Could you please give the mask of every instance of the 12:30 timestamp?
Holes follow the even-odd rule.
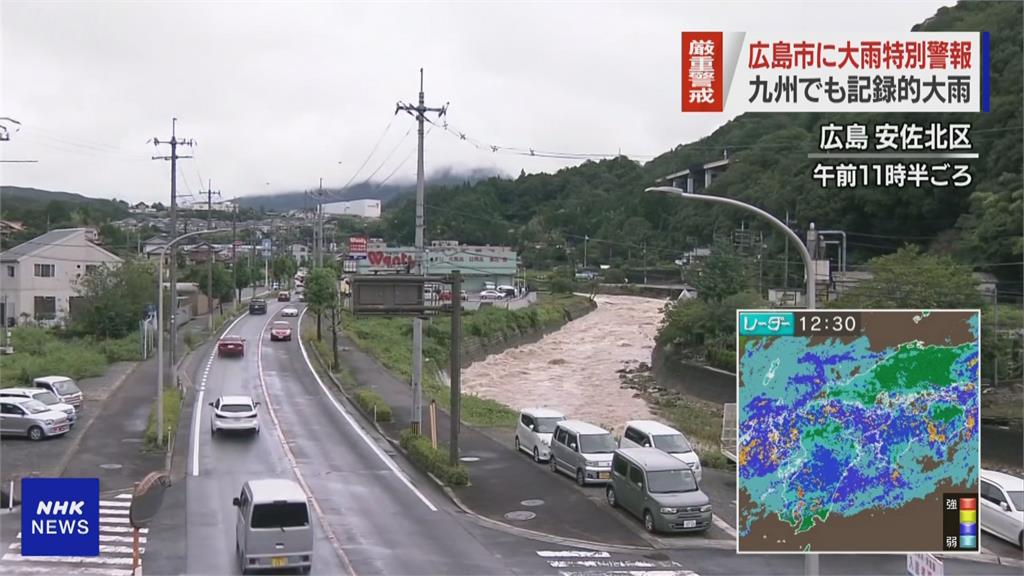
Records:
[[[795,327],[794,334],[798,336],[825,335],[852,335],[859,334],[862,328],[860,314],[855,312],[840,312],[817,311],[813,312],[795,312]]]

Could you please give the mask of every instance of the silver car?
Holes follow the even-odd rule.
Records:
[[[67,417],[69,421],[69,425],[73,427],[77,419],[76,409],[69,404],[61,402],[59,398],[51,392],[47,390],[39,388],[2,388],[0,391],[0,397],[28,398],[37,400],[48,406],[53,410],[63,412]]]
[[[61,435],[67,433],[70,427],[67,417],[63,412],[56,411],[37,400],[25,398],[4,397],[0,399],[0,433],[5,434],[23,435],[33,440],[40,440],[46,437]]]
[[[592,483],[605,483],[611,481],[611,465],[613,454],[616,449],[614,440],[609,432],[595,425],[575,420],[564,420],[557,423],[551,443],[550,469],[554,472],[562,472],[572,475],[580,486]]]
[[[223,396],[208,404],[214,409],[211,418],[211,434],[215,436],[218,431],[248,431],[259,435],[260,429],[257,408],[261,403],[255,401],[249,396]]]

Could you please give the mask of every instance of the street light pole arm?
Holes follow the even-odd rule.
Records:
[[[800,237],[781,221],[769,213],[752,205],[733,199],[716,196],[697,194],[690,194],[679,188],[662,186],[647,188],[645,192],[656,192],[673,194],[682,198],[700,200],[737,207],[753,213],[765,219],[774,227],[784,233],[796,246],[804,262],[806,278],[806,289],[808,302],[807,309],[814,309],[816,304],[815,275],[815,268],[813,259]]]

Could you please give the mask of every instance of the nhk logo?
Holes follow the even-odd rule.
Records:
[[[22,480],[22,556],[99,556],[99,480],[94,478],[34,478]]]

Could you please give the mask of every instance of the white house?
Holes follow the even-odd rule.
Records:
[[[310,257],[309,249],[305,245],[301,244],[292,244],[290,247],[291,254],[295,261],[301,264],[302,263],[307,261]]]
[[[90,230],[83,228],[54,230],[0,253],[0,315],[6,324],[21,323],[27,320],[64,320],[72,313],[79,299],[75,287],[76,279],[100,265],[118,265],[122,259],[90,241]]]

